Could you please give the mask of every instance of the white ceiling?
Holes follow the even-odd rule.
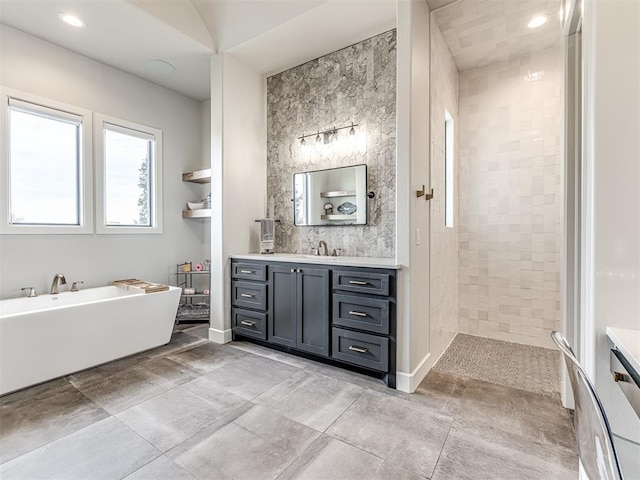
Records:
[[[210,97],[210,57],[217,52],[229,52],[264,75],[271,75],[396,27],[396,0],[0,0],[0,22],[50,42],[202,101]],[[426,0],[435,10],[434,15],[460,71],[516,57],[556,45],[561,40],[559,18],[560,0]],[[57,20],[60,12],[74,13],[86,21],[87,27],[81,30],[70,27]],[[146,64],[151,60],[163,60],[175,66],[175,72],[163,75]],[[539,29],[531,30],[526,25],[531,17],[541,13],[549,14],[550,21]]]
[[[334,0],[325,2],[317,7],[253,38],[228,50],[232,54],[245,63],[251,65],[265,75],[272,75],[356,43],[396,27],[396,0],[360,0],[354,1]]]
[[[448,45],[459,71],[485,66],[494,62],[516,58],[529,53],[542,50],[559,44],[562,37],[559,14],[561,4],[560,0],[455,0],[447,4],[441,0],[427,0],[432,3],[446,4],[434,12],[435,19]],[[532,17],[541,14],[549,15],[549,21],[544,25],[536,29],[528,29],[527,24]]]
[[[50,42],[202,101],[210,97],[210,58],[215,52],[229,51],[261,73],[268,74],[291,67],[395,27],[396,0],[0,0],[0,22]],[[69,27],[58,20],[58,13],[72,13],[84,19],[88,26],[83,29]],[[146,65],[149,60],[164,60],[177,69],[171,74],[161,74]]]
[[[199,100],[209,99],[209,70],[211,49],[128,3],[118,0],[87,1],[71,0],[1,0],[0,5],[0,22],[47,41],[115,67]],[[162,75],[147,67],[147,61],[158,59],[171,63],[177,68],[171,75]],[[62,23],[58,18],[60,12],[69,12],[81,17],[87,24],[86,28],[78,29]]]

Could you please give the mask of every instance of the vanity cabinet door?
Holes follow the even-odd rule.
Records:
[[[329,271],[325,269],[306,268],[300,265],[292,264],[288,266],[275,266],[269,268],[270,287],[269,294],[269,303],[271,307],[270,320],[268,330],[268,341],[325,357],[329,357]]]
[[[329,270],[317,269],[301,267],[297,269],[297,332],[296,337],[298,349],[311,353],[327,357],[329,356]]]
[[[269,293],[270,319],[268,323],[268,341],[274,343],[290,347],[295,347],[296,341],[296,323],[297,307],[296,303],[297,285],[297,269],[292,267],[270,266],[269,270],[270,288]]]

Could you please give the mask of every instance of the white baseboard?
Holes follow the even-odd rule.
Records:
[[[397,372],[396,375],[396,389],[406,393],[413,393],[429,371],[432,365],[429,361],[432,353],[428,353],[411,373]]]
[[[224,330],[220,330],[212,328],[209,328],[209,340],[215,343],[222,344],[228,343],[232,341],[232,330],[230,329]]]

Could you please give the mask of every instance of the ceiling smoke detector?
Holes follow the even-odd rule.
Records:
[[[165,61],[157,59],[152,59],[154,60],[149,60],[146,64],[149,70],[150,70],[156,74],[162,76],[167,76],[171,74],[175,71],[175,67],[171,64]]]

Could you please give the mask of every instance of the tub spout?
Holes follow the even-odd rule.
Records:
[[[54,276],[50,292],[52,294],[58,294],[59,292],[58,288],[59,284],[64,285],[66,284],[66,280],[63,274],[59,273]]]

